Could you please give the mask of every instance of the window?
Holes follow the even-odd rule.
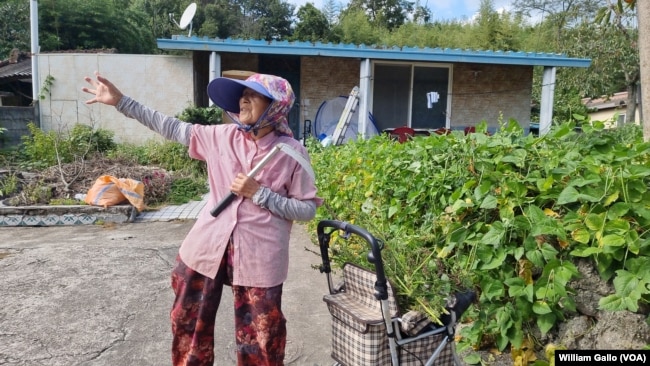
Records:
[[[417,129],[434,129],[447,127],[447,112],[449,104],[449,82],[450,66],[431,66],[396,64],[387,64],[375,63],[373,77],[372,112],[378,130],[407,126]]]

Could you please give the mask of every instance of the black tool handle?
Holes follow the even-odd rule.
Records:
[[[278,153],[282,148],[283,143],[280,143],[275,146],[266,154],[263,158],[246,176],[250,178],[254,178],[259,171],[272,159],[274,155]],[[235,193],[231,192],[216,206],[210,212],[213,217],[217,217],[237,196]]]
[[[210,213],[213,217],[217,217],[237,196],[234,192],[230,192],[219,204],[212,209]]]

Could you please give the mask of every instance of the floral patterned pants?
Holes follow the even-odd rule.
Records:
[[[172,358],[173,366],[199,366],[214,365],[214,329],[216,314],[219,306],[224,285],[231,286],[233,247],[229,245],[215,280],[204,276],[188,268],[178,256],[172,274],[172,287],[176,296],[170,315],[173,335]],[[270,366],[283,365],[286,340],[286,321],[281,310],[282,284],[271,288],[259,288],[239,286],[232,286],[235,310],[235,330],[237,362],[238,366]]]

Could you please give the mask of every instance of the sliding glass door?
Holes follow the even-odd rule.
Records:
[[[430,130],[447,127],[447,114],[449,98],[449,84],[450,66],[427,66],[408,64],[386,64],[376,63],[374,66],[372,112],[378,131],[403,126],[407,126],[417,129],[426,129]]]

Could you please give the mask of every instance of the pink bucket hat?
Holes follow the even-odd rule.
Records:
[[[239,125],[243,128],[247,130],[251,128],[261,128],[270,125],[274,125],[277,133],[283,135],[293,136],[288,124],[288,114],[295,100],[295,95],[289,82],[281,77],[265,74],[253,74],[245,80],[241,80],[222,77],[217,78],[211,81],[207,88],[208,95],[215,104],[227,112],[238,124],[239,102],[245,88],[249,88],[271,99],[272,102],[266,112],[256,124],[254,127]]]

